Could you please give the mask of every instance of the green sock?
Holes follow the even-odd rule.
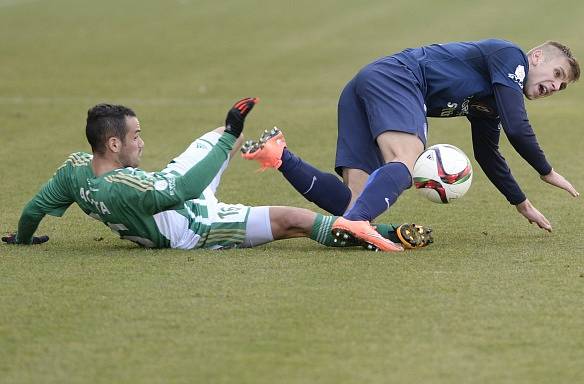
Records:
[[[326,216],[317,213],[312,229],[310,236],[311,239],[316,241],[326,246],[336,246],[333,242],[333,237],[331,232],[333,224],[339,216]]]
[[[378,223],[380,224],[375,223],[377,224],[372,224],[381,235],[386,238],[395,243],[401,243],[399,239],[396,234],[396,229],[400,226],[396,224],[388,224]]]

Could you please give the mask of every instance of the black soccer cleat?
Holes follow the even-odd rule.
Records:
[[[414,224],[402,224],[395,230],[398,238],[405,248],[412,249],[425,247],[433,242],[432,228]]]

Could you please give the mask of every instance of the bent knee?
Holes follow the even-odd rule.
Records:
[[[378,136],[377,141],[385,163],[394,162],[399,162],[404,163],[409,170],[412,171],[415,162],[424,149],[424,144],[416,135],[403,132],[385,132]]]

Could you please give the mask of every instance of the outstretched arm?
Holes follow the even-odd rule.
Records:
[[[33,244],[40,244],[49,240],[48,236],[41,236],[37,237],[33,235],[45,214],[40,208],[36,200],[39,197],[36,197],[28,203],[23,210],[19,222],[17,233],[8,235],[2,238],[2,241],[8,244],[24,244],[28,245]]]
[[[230,150],[236,145],[237,141],[241,134],[244,127],[245,118],[259,100],[258,98],[245,98],[235,103],[233,107],[227,113],[224,132],[217,144],[206,157],[188,171],[181,177],[176,180],[177,193],[183,201],[198,197],[203,191],[212,181],[228,156]]]
[[[503,128],[510,142],[518,153],[539,173],[541,178],[546,182],[557,187],[565,190],[575,197],[579,195],[573,186],[563,177],[552,169],[538,143],[535,135],[527,117],[527,113],[525,109],[523,94],[517,90],[500,84],[495,84],[494,91]]]
[[[513,177],[509,168],[504,158],[500,153],[498,148],[499,136],[498,121],[494,119],[482,119],[474,117],[468,117],[471,123],[473,146],[475,157],[477,161],[489,179],[506,198],[512,204],[516,206],[517,211],[521,214],[531,223],[535,223],[541,228],[550,231],[552,230],[551,224],[543,214],[537,210],[525,196],[517,183]]]
[[[188,169],[180,176],[163,173],[157,173],[150,177],[149,183],[154,186],[146,192],[135,197],[141,200],[134,203],[140,204],[147,212],[153,214],[182,205],[185,201],[199,197],[217,175],[232,149],[237,143],[243,129],[245,118],[259,100],[255,98],[246,98],[237,102],[228,112],[225,123],[225,127],[222,135],[206,156]]]
[[[58,169],[50,180],[42,186],[38,193],[27,203],[23,210],[19,221],[17,233],[9,235],[1,239],[8,244],[39,244],[48,241],[48,236],[33,237],[34,233],[45,215],[62,216],[68,207],[74,202],[74,198],[70,194],[66,186],[68,181],[67,162]]]

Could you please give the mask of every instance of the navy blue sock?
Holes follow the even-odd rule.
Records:
[[[410,187],[412,182],[411,175],[406,165],[400,162],[390,162],[379,168],[370,175],[362,193],[356,201],[354,205],[344,216],[346,219],[358,221],[363,220],[371,221],[388,209],[397,199],[402,192]]]
[[[300,193],[308,200],[314,203],[331,214],[339,216],[343,214],[349,203],[351,198],[351,193],[348,187],[335,175],[322,172],[293,154],[285,148],[282,155],[282,164],[278,169],[295,189]]]

